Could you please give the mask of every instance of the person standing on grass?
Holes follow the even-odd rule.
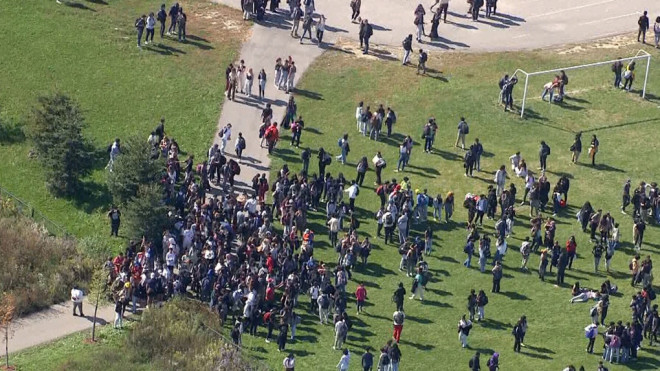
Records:
[[[168,35],[175,34],[176,32],[177,20],[180,8],[179,3],[177,2],[170,8],[169,13],[171,23],[168,29]]]
[[[521,245],[520,252],[522,257],[521,268],[522,271],[527,272],[528,270],[527,266],[531,252],[531,244],[529,241],[529,236],[526,236],[524,241],[523,241]]]
[[[480,290],[477,296],[476,301],[478,316],[477,320],[482,322],[485,318],[485,313],[484,308],[488,303],[488,298],[484,291],[485,290]]]
[[[289,355],[285,358],[283,362],[284,370],[287,371],[294,371],[295,367],[295,357],[293,353],[289,353]]]
[[[301,135],[305,125],[302,116],[298,116],[298,119],[294,121],[291,125],[290,129],[292,134],[291,138],[291,142],[290,145],[292,146],[299,147]]]
[[[279,325],[279,332],[277,340],[278,344],[278,351],[280,352],[284,350],[285,350],[286,346],[288,329],[288,321],[285,320],[285,318],[281,318]]]
[[[367,291],[364,285],[364,283],[360,283],[358,287],[355,292],[355,296],[357,301],[357,314],[359,315],[364,309],[364,303],[367,297]]]
[[[118,231],[120,226],[121,218],[121,213],[119,209],[114,205],[113,204],[107,215],[110,220],[111,224],[111,231],[110,236],[113,236],[118,237]]]
[[[473,357],[469,360],[469,366],[471,371],[479,371],[481,370],[480,365],[480,353],[478,350]]]
[[[660,16],[659,16],[655,18],[654,28],[655,48],[660,48]]]
[[[347,163],[346,162],[346,158],[350,150],[350,148],[348,139],[348,135],[346,132],[338,141],[338,143],[337,143],[340,148],[341,154],[335,157],[338,160],[343,164]]]
[[[186,40],[186,31],[187,15],[184,13],[183,8],[180,8],[179,11],[177,18],[178,32],[178,41],[181,42],[185,42]]]
[[[373,369],[373,355],[370,351],[370,347],[366,347],[364,352],[361,358],[361,362],[363,370],[364,371],[372,371]]]
[[[467,307],[469,314],[469,319],[474,322],[474,317],[476,312],[477,304],[477,296],[474,289],[471,289],[469,295],[467,299]]]
[[[631,61],[626,67],[626,69],[623,75],[624,79],[624,84],[622,88],[622,89],[630,91],[632,89],[632,85],[635,77],[635,73],[634,70],[636,65],[636,61]]]
[[[406,294],[406,291],[404,287],[402,282],[399,282],[398,287],[393,294],[392,299],[396,306],[396,311],[400,311],[403,312],[404,308],[404,298]]]
[[[372,160],[372,164],[374,165],[376,176],[376,181],[374,185],[382,185],[382,176],[381,178],[382,171],[386,166],[386,162],[382,156],[381,152],[379,150]],[[378,196],[382,195],[381,200],[381,207],[384,206],[384,201],[385,191],[383,188],[383,192]]]
[[[501,165],[501,166],[495,175],[494,180],[496,184],[496,196],[499,197],[501,196],[504,190],[505,185],[507,176],[509,174],[507,174],[505,165]]]
[[[397,310],[394,312],[393,317],[393,338],[398,344],[400,341],[400,339],[405,319],[405,313],[401,310]]]
[[[469,132],[469,126],[464,117],[461,117],[459,122],[457,126],[457,139],[454,147],[458,147],[460,141],[461,147],[464,151],[465,149],[465,140],[466,136]]]
[[[158,12],[156,18],[158,21],[160,25],[160,38],[162,39],[164,35],[167,16],[167,13],[165,9],[166,5],[162,4],[159,11]]]
[[[462,315],[461,319],[458,324],[458,329],[459,341],[460,341],[463,348],[467,348],[468,346],[468,339],[469,333],[472,328],[472,323],[470,320],[466,319],[466,315]]]
[[[142,35],[144,31],[146,24],[146,15],[143,15],[137,19],[135,23],[135,27],[137,32],[137,47],[141,49],[141,43]]]
[[[514,336],[514,352],[518,352],[519,353],[520,351],[523,335],[522,320],[519,320],[514,327],[512,331],[512,335]]]
[[[623,63],[621,62],[620,58],[617,58],[617,59],[612,65],[611,69],[614,74],[614,87],[616,88],[620,88],[621,86],[621,80],[623,67]]]
[[[279,131],[277,127],[277,123],[276,122],[272,122],[270,126],[266,130],[264,134],[264,136],[267,142],[268,153],[271,154],[279,139]]]
[[[642,38],[641,42],[645,44],[646,33],[650,26],[650,24],[647,11],[644,11],[642,16],[638,19],[638,26],[639,26],[638,30],[637,41],[640,42],[640,37]]]
[[[498,259],[495,263],[495,265],[492,270],[492,279],[493,283],[491,292],[495,293],[499,293],[500,291],[500,282],[502,278],[503,275],[501,263]]]
[[[483,147],[478,138],[475,138],[475,142],[472,144],[470,148],[473,153],[475,162],[475,165],[477,172],[481,172],[480,161],[481,157],[483,153],[484,152]]]
[[[368,169],[368,161],[366,156],[363,156],[358,163],[356,169],[357,170],[356,181],[359,186],[362,186],[364,181],[365,175]]]
[[[412,52],[412,40],[413,36],[414,35],[410,34],[402,41],[402,46],[404,50],[404,54],[402,62],[402,66],[408,64],[410,60],[410,56]]]
[[[156,19],[154,18],[154,14],[155,13],[151,12],[146,20],[146,31],[145,45],[149,43],[149,39],[153,44],[153,39],[155,30],[154,30],[156,22]]]
[[[568,264],[568,257],[565,249],[562,249],[559,255],[557,262],[557,285],[560,286],[564,283],[564,280],[565,270]]]
[[[580,132],[575,135],[575,138],[573,143],[569,149],[572,153],[572,162],[573,164],[577,163],[580,156],[582,150],[581,133],[582,132]]]
[[[622,214],[626,214],[625,208],[631,203],[630,189],[631,187],[631,179],[627,179],[626,182],[623,187],[622,202],[621,210]]]
[[[550,147],[547,145],[545,141],[541,141],[540,146],[539,153],[539,157],[540,167],[537,169],[545,171],[547,168],[547,157],[550,155],[551,151]]]
[[[448,223],[451,218],[453,214],[454,208],[454,196],[453,192],[449,191],[444,201],[445,217],[446,223]]]
[[[347,334],[348,328],[346,324],[345,319],[342,317],[340,320],[335,323],[335,338],[333,348],[334,350],[338,350],[342,348],[345,339]]]
[[[591,143],[590,145],[589,152],[592,162],[592,166],[595,166],[595,161],[596,155],[598,151],[599,145],[599,141],[596,136],[595,133],[592,137]]]

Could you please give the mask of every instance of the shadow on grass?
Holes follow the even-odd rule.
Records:
[[[308,90],[295,88],[294,93],[295,95],[299,95],[310,99],[317,100],[323,100],[323,95],[319,93],[310,91]],[[310,129],[306,129],[304,130],[308,130]]]
[[[423,318],[411,316],[406,316],[406,320],[422,324],[430,324],[434,322],[426,318]]]
[[[508,323],[504,323],[504,322],[493,319],[488,318],[478,323],[480,323],[485,327],[496,330],[503,330],[511,328],[512,330],[513,326],[513,325]]]
[[[0,122],[0,144],[10,144],[19,143],[25,141],[26,137],[25,133],[23,129],[24,125],[21,123],[16,123]]]
[[[78,9],[92,11],[92,12],[96,12],[96,10],[90,7],[85,4],[78,2],[73,2],[65,1],[67,2],[63,2],[63,4],[69,7]]]
[[[421,301],[422,305],[425,305],[442,308],[453,308],[453,306],[451,304],[447,303],[443,303],[438,301],[430,300],[426,299],[426,300]]]
[[[430,344],[421,344],[415,343],[405,340],[401,340],[400,343],[409,346],[413,347],[419,350],[426,351],[432,350],[435,349],[435,346]]]

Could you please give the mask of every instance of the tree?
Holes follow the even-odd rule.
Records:
[[[13,294],[5,293],[0,304],[0,329],[2,329],[4,338],[5,346],[5,369],[12,369],[9,364],[9,346],[8,348],[9,339],[12,335],[13,331],[11,327],[12,322],[17,316],[16,300]]]
[[[92,276],[92,280],[90,284],[90,289],[88,295],[88,299],[94,307],[93,323],[92,330],[92,342],[96,342],[95,333],[97,321],[97,313],[99,305],[104,299],[107,290],[108,284],[107,280],[109,274],[107,270],[102,267],[95,270]]]
[[[89,174],[93,165],[93,153],[91,145],[83,136],[82,131],[86,125],[81,112],[77,104],[67,96],[59,93],[53,96],[39,97],[39,107],[34,109],[30,119],[29,136],[32,141],[37,155],[45,171],[47,185],[52,194],[70,196],[80,189],[81,178]]]
[[[162,160],[152,158],[152,148],[145,140],[141,140],[135,136],[131,136],[122,141],[120,154],[115,161],[113,165],[113,171],[108,174],[108,186],[115,203],[123,205],[137,195],[140,185],[147,185],[157,183],[164,168],[164,164]]]
[[[159,184],[141,185],[136,196],[130,199],[124,207],[123,216],[123,220],[130,237],[135,238],[140,238],[144,236],[150,241],[159,244],[163,228],[168,228],[171,224],[167,213],[172,209],[163,201],[163,188]]]

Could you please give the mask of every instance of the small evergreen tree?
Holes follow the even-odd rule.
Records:
[[[53,96],[39,97],[39,107],[34,110],[31,118],[29,135],[32,140],[37,155],[44,168],[48,188],[54,195],[70,196],[80,189],[81,178],[89,174],[93,165],[93,154],[90,143],[83,137],[82,130],[86,125],[81,112],[77,104],[67,96],[59,93]]]
[[[122,141],[121,150],[119,155],[113,165],[113,171],[108,173],[108,186],[114,201],[117,204],[123,205],[138,194],[138,188],[142,185],[148,185],[156,183],[159,179],[165,165],[162,160],[154,159],[151,146],[145,141],[135,136],[131,136]]]
[[[153,242],[158,245],[164,228],[168,228],[170,224],[168,213],[171,209],[164,203],[163,190],[161,186],[157,184],[150,185],[140,185],[136,196],[124,205],[123,220],[130,238],[140,238],[145,235],[147,241]]]

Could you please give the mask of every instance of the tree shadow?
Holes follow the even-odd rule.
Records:
[[[23,129],[24,125],[23,123],[17,123],[0,121],[0,144],[10,144],[19,143],[25,141],[26,137],[25,133]]]
[[[78,192],[73,200],[77,208],[83,209],[86,213],[90,214],[96,210],[107,208],[112,202],[112,197],[106,183],[99,183],[92,181],[82,182],[80,193]]]

